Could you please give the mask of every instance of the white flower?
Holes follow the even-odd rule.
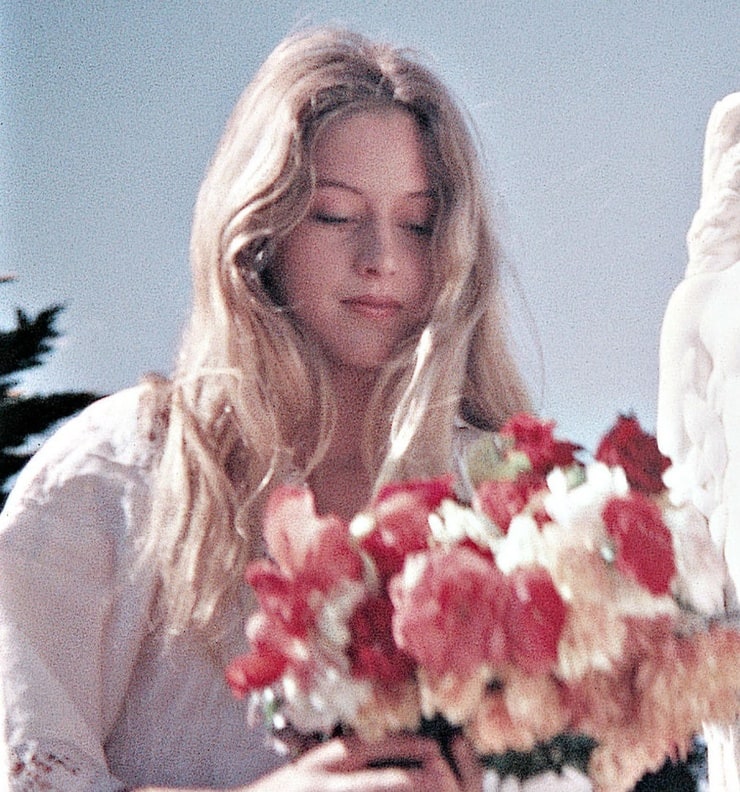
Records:
[[[439,506],[436,513],[430,514],[429,521],[430,529],[435,540],[442,544],[456,544],[467,538],[484,547],[490,547],[492,539],[492,529],[484,516],[478,514],[470,508],[446,498]]]
[[[351,724],[360,708],[370,699],[372,688],[369,681],[353,679],[348,670],[340,669],[328,663],[318,662],[308,691],[303,689],[291,674],[284,675],[282,682],[283,704],[282,713],[287,721],[300,731],[306,733],[321,732],[329,735],[338,723]]]
[[[427,556],[424,552],[408,554],[405,559],[401,579],[401,585],[403,589],[409,591],[416,587],[419,582],[428,563]]]
[[[499,542],[496,554],[496,563],[504,574],[508,574],[516,568],[542,563],[542,557],[544,548],[542,535],[535,519],[529,515],[519,514],[512,518],[507,535]]]
[[[356,515],[351,521],[349,525],[349,532],[352,537],[359,540],[369,535],[373,530],[375,526],[375,518],[369,513],[363,512]]]
[[[688,453],[686,460],[681,464],[673,464],[663,475],[663,480],[668,490],[671,503],[675,506],[680,507],[687,503],[692,503],[705,515],[711,514],[722,495],[718,490],[719,483],[707,468],[699,449],[693,448]]]
[[[351,638],[348,622],[353,612],[366,593],[364,587],[359,581],[342,580],[333,588],[331,596],[326,598],[317,615],[317,628],[320,635],[327,643],[329,647],[343,650],[349,645]]]
[[[625,496],[630,490],[624,471],[618,467],[611,468],[604,464],[596,462],[587,466],[585,472],[586,478],[585,482],[570,489],[564,472],[556,468],[547,477],[549,493],[544,500],[545,509],[555,523],[568,531],[576,534],[581,542],[591,543],[594,547],[600,541],[603,530],[601,515],[602,509],[610,498]]]

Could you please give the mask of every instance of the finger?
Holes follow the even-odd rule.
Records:
[[[425,741],[415,737],[406,738],[402,736],[369,742],[351,736],[333,739],[312,748],[304,754],[300,761],[308,767],[314,767],[329,771],[348,772],[374,767],[378,768],[409,765],[417,768],[431,755]]]
[[[506,776],[502,781],[500,788],[500,792],[522,792],[522,786],[518,779],[512,776]]]
[[[522,792],[590,792],[593,788],[587,777],[572,768],[566,767],[560,775],[552,771],[533,777],[522,784]]]
[[[348,773],[338,772],[327,778],[324,787],[325,792],[331,792],[335,789],[342,792],[418,792],[429,792],[430,787],[416,784],[406,769],[392,767],[376,769],[366,768]]]
[[[325,770],[339,770],[350,764],[351,755],[343,739],[337,738],[319,744],[311,748],[296,760],[296,764],[303,766],[307,769],[315,768]]]
[[[380,756],[388,754],[391,746],[386,740],[379,744],[365,743],[355,738],[337,738],[312,749],[296,763],[296,768],[301,772],[319,779],[321,792],[417,792],[429,792],[429,788],[415,784],[406,767],[400,766],[401,756],[390,759],[384,766],[370,767],[372,761],[380,761]]]
[[[438,754],[436,744],[429,740],[417,736],[400,734],[374,741],[366,742],[357,737],[349,737],[342,740],[347,751],[346,760],[353,766],[387,766],[395,763],[401,765],[407,764],[413,767],[417,767],[435,758]]]
[[[585,775],[574,768],[569,766],[565,766],[562,771],[563,778],[567,779],[569,792],[593,792],[593,787],[591,781]]]

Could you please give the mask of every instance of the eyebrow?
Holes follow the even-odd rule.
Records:
[[[325,179],[321,179],[316,182],[316,188],[337,188],[346,190],[358,195],[363,195],[361,190],[339,180]],[[405,194],[405,197],[416,198],[435,199],[436,195],[432,189],[427,190],[413,191]]]

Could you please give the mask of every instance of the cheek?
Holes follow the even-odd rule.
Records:
[[[438,288],[435,282],[431,268],[427,261],[419,269],[415,276],[412,286],[416,298],[417,310],[420,318],[426,319],[430,313],[438,292]]]
[[[278,249],[274,264],[270,268],[270,278],[272,291],[278,298],[278,304],[286,306],[290,306],[295,304],[307,287],[307,277],[310,272],[310,268],[305,260],[307,250],[300,235],[294,232],[293,236],[282,243]]]

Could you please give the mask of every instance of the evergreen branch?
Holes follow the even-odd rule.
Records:
[[[29,436],[40,434],[46,431],[59,421],[70,416],[98,398],[98,394],[86,392],[62,392],[44,396],[16,397],[7,397],[0,399],[0,449],[16,448],[24,444]]]
[[[0,483],[3,483],[19,472],[29,459],[32,454],[14,454],[3,451],[0,451]]]
[[[63,305],[54,305],[40,311],[35,317],[31,317],[20,309],[16,309],[16,328],[8,331],[0,331],[0,378],[7,378],[10,374],[42,365],[42,358],[52,350],[51,341],[60,335],[55,327],[57,316],[62,309]]]
[[[16,327],[7,331],[0,331],[0,509],[7,498],[7,485],[29,460],[33,452],[28,439],[44,434],[60,421],[70,416],[98,398],[99,394],[69,391],[47,395],[26,396],[14,390],[18,382],[16,375],[24,370],[42,365],[44,356],[52,351],[54,340],[60,335],[55,326],[57,316],[64,307],[58,304],[48,307],[32,316],[20,309],[16,309]],[[0,284],[13,277],[0,277]]]

